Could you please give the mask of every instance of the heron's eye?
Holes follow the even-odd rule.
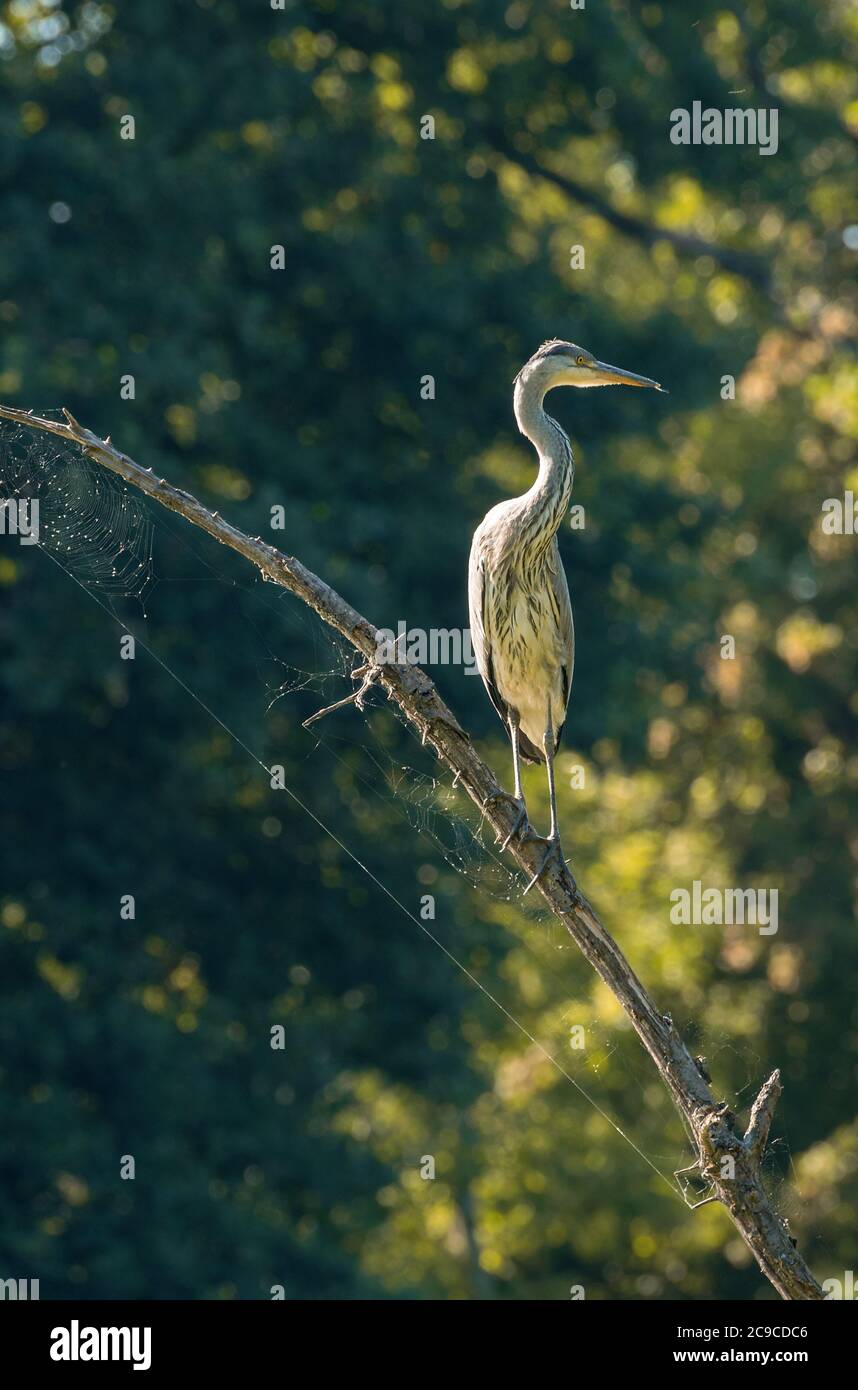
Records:
[[[586,361],[585,356],[579,355],[576,360],[576,364],[579,366],[583,366],[586,365]]]

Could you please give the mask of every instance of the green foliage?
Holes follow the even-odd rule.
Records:
[[[0,400],[39,409],[67,405],[81,421],[254,533],[269,534],[270,507],[287,509],[281,542],[381,626],[463,627],[469,534],[490,504],[530,483],[534,463],[511,418],[511,377],[538,342],[557,333],[669,386],[670,394],[569,391],[551,404],[573,439],[586,528],[561,539],[577,621],[578,661],[561,773],[561,818],[576,870],[643,979],[708,1061],[715,1088],[741,1110],[774,1064],[785,1074],[771,1173],[782,1206],[821,1278],[854,1265],[858,961],[856,954],[855,537],[821,531],[821,502],[858,487],[854,301],[847,241],[857,115],[855,14],[839,0],[683,6],[476,0],[288,0],[283,9],[233,4],[0,4],[0,326]],[[120,626],[41,553],[0,538],[0,1277],[40,1277],[43,1297],[266,1297],[276,1283],[291,1297],[562,1298],[580,1283],[591,1297],[761,1297],[767,1289],[721,1210],[688,1211],[661,1177],[691,1160],[669,1101],[616,1004],[554,928],[457,874],[383,778],[399,762],[435,771],[386,712],[339,712],[306,733],[301,719],[348,691],[347,667],[318,624],[178,520],[156,516],[155,585],[146,606],[117,603]],[[780,889],[780,932],[671,925],[670,892],[693,881]],[[780,150],[671,144],[670,110],[695,102],[779,107]],[[439,686],[506,779],[509,753],[478,682],[440,667]],[[259,759],[284,765],[289,788],[337,837],[326,835],[147,653],[119,660],[125,621]],[[361,870],[361,863],[415,916],[425,892],[437,898],[432,933],[570,1074],[572,1085]],[[526,786],[538,821],[546,800],[537,769]],[[287,670],[338,674],[303,689]],[[420,1177],[421,1156],[435,1156],[435,1181]]]

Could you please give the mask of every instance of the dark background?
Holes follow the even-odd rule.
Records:
[[[853,302],[856,18],[843,3],[664,4],[398,0],[81,5],[0,3],[0,401],[41,410],[68,406],[82,422],[244,527],[298,555],[380,626],[463,627],[469,535],[489,505],[530,485],[535,460],[511,418],[511,377],[544,337],[564,336],[672,391],[560,393],[550,406],[573,438],[586,529],[561,534],[577,627],[578,661],[560,775],[562,825],[576,871],[640,974],[740,1111],[775,1064],[786,1084],[768,1168],[779,1207],[821,1279],[853,1268],[858,1197],[856,871],[856,537],[821,532],[821,503],[858,485]],[[467,830],[468,809],[379,702],[366,720],[349,708],[304,731],[301,720],[349,691],[348,660],[309,613],[174,516],[121,512],[121,496],[37,439],[0,427],[5,476],[69,477],[69,552],[0,544],[0,1278],[39,1278],[42,1297],[266,1298],[275,1284],[290,1298],[541,1298],[721,1298],[773,1297],[721,1209],[686,1210],[669,1179],[691,1157],[671,1105],[613,999]],[[670,925],[670,892],[692,884],[779,889],[780,931]],[[779,151],[670,143],[670,111],[693,103],[779,108]],[[507,784],[509,753],[480,684],[453,666],[432,672]],[[571,1085],[407,915],[435,896],[434,935],[585,1089]],[[93,557],[150,557],[144,518],[154,523],[152,585],[93,582]],[[289,787],[337,839],[325,833],[170,675],[172,670],[262,761],[282,763]],[[120,660],[126,629],[161,659]],[[548,813],[538,768],[527,783],[537,824]],[[273,505],[285,507],[285,531],[270,532]]]

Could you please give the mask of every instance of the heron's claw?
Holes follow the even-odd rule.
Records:
[[[523,824],[529,828],[525,801],[499,788],[487,796],[483,803],[483,810],[487,809],[490,803],[504,799],[516,808],[517,816],[512,828],[501,844],[501,852],[504,852],[521,829]],[[495,842],[499,843],[500,837]]]
[[[529,892],[542,876],[553,856],[558,855],[561,869],[565,869],[566,865],[563,855],[559,836],[545,837],[532,833],[531,835],[521,838],[531,841],[543,843],[546,847],[541,863],[537,871],[533,876],[524,891],[523,897]]]
[[[523,801],[519,805],[519,809],[518,814],[512,828],[503,841],[500,847],[502,853],[507,849],[510,843],[520,831],[523,825],[529,829],[526,807]]]
[[[496,787],[493,791],[489,792],[482,802],[482,809],[486,810],[492,802],[502,800],[506,800],[518,807],[523,806],[523,801],[499,787]]]

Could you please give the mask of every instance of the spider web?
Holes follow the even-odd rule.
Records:
[[[286,701],[301,721],[355,689],[350,676],[358,660],[353,648],[286,592],[263,581],[206,537],[195,533],[72,446],[30,428],[0,421],[0,499],[39,499],[39,546],[117,618],[129,601],[151,622],[173,584],[215,585],[221,590],[223,611],[253,650],[259,697],[255,719],[258,727],[273,708]],[[554,917],[535,899],[522,899],[523,877],[503,861],[491,830],[469,798],[438,770],[431,750],[418,750],[401,711],[374,687],[362,715],[351,709],[339,711],[307,730],[307,756],[319,761],[328,780],[337,767],[347,766],[363,797],[382,805],[387,820],[403,823],[434,858],[494,904],[513,905],[529,926],[518,941],[531,956],[562,1023],[543,1051],[556,1059],[568,1079],[666,1183],[691,1160],[678,1129],[675,1110],[626,1022],[605,1024],[583,997],[570,1007],[566,958],[575,948]],[[740,1114],[746,1113],[765,1075],[764,1059],[726,1034],[701,1036],[678,1020],[690,1048],[705,1052],[709,1069],[733,1073],[735,1090],[717,1089]],[[767,1153],[764,1172],[781,1214],[790,1220],[801,1216],[802,1201],[791,1173],[792,1156],[786,1139],[775,1139]],[[644,1118],[620,1116],[621,1128],[610,1114],[614,1097],[624,1092],[646,1097]],[[569,1046],[569,1028],[582,1018],[587,1047],[578,1052]],[[630,1137],[636,1118],[658,1149],[645,1152]],[[282,659],[284,625],[293,636],[288,645],[302,655],[304,666]],[[690,1203],[700,1199],[705,1190],[693,1181],[676,1185]],[[606,1097],[601,1088],[613,1071],[633,1080],[633,1087],[620,1078]],[[176,677],[193,694],[193,670]],[[504,993],[504,983],[489,979],[489,994]],[[676,1143],[663,1149],[664,1136],[676,1134]],[[815,1253],[821,1259],[825,1244],[816,1238]]]
[[[85,587],[99,590],[106,595],[134,599],[145,609],[145,598],[154,582],[153,553],[155,527],[144,497],[133,494],[117,476],[92,464],[82,453],[47,434],[35,440],[31,428],[3,422],[0,431],[0,498],[38,501],[39,545],[65,565]]]

